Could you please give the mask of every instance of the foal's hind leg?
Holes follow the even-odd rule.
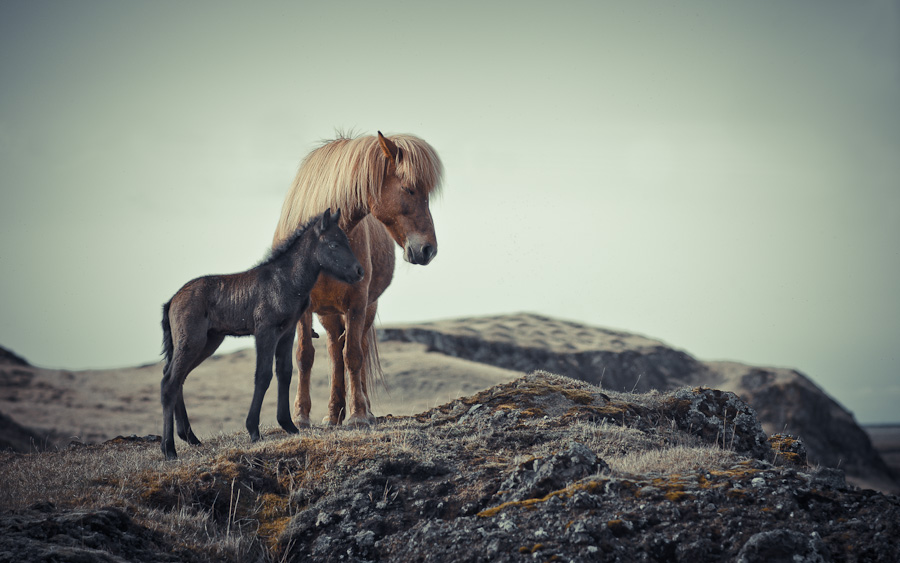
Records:
[[[174,419],[176,411],[183,409],[183,398],[181,409],[177,407],[183,383],[191,369],[192,362],[188,355],[186,346],[176,344],[175,349],[167,370],[165,370],[161,383],[161,401],[163,409],[163,432],[161,448],[167,460],[173,460],[177,458],[174,440]],[[184,412],[185,419],[186,421],[186,412]]]
[[[188,417],[183,397],[183,383],[179,388],[175,408],[175,412],[176,432],[181,439],[192,445],[201,445],[200,440],[196,437],[192,431]],[[208,335],[206,344],[203,350],[191,364],[188,370],[188,373],[192,371],[215,352],[224,340],[224,336],[220,335]]]

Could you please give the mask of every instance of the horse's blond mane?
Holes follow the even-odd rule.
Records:
[[[342,136],[334,140],[326,142],[307,156],[300,166],[284,203],[274,239],[276,245],[292,234],[298,226],[328,209],[342,209],[342,224],[358,209],[368,207],[369,193],[376,197],[380,193],[387,162],[376,136],[349,138]],[[423,140],[411,135],[395,135],[388,137],[400,150],[402,155],[396,172],[405,184],[426,190],[429,194],[437,192],[440,188],[443,170],[442,164],[435,150]]]

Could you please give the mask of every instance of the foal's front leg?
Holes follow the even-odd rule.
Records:
[[[276,345],[277,332],[270,328],[256,332],[256,368],[254,381],[255,385],[254,393],[251,405],[246,421],[246,427],[250,435],[251,441],[255,442],[260,439],[259,428],[259,420],[261,407],[264,397],[272,378],[272,370],[273,358]]]
[[[277,412],[276,417],[281,427],[289,433],[296,434],[299,430],[292,421],[289,401],[290,385],[293,367],[292,360],[292,354],[294,329],[292,325],[279,339],[275,352],[275,367],[278,385],[277,404]]]

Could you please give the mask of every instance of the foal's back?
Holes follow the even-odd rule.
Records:
[[[223,335],[243,336],[253,334],[254,310],[258,308],[260,294],[265,295],[264,289],[259,286],[259,276],[254,274],[254,270],[232,274],[203,276],[190,281],[181,288],[172,299],[170,305],[170,316],[174,334],[189,332],[213,330]],[[180,324],[183,331],[174,330]]]

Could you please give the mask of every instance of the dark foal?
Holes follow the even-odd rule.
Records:
[[[311,220],[271,253],[267,259],[252,269],[237,274],[204,276],[188,282],[163,307],[163,352],[166,360],[161,385],[161,398],[163,409],[163,438],[161,448],[167,459],[176,459],[173,428],[173,416],[179,437],[191,444],[201,444],[191,430],[183,398],[183,385],[188,374],[218,348],[226,336],[254,335],[256,348],[255,390],[245,425],[253,442],[259,440],[259,419],[262,402],[272,378],[272,365],[274,356],[278,383],[277,419],[282,428],[292,434],[299,431],[292,421],[288,400],[289,386],[292,375],[292,351],[295,325],[310,303],[310,292],[322,272],[349,284],[359,282],[366,274],[352,251],[347,236],[339,227],[340,209],[332,216],[329,210]]]

